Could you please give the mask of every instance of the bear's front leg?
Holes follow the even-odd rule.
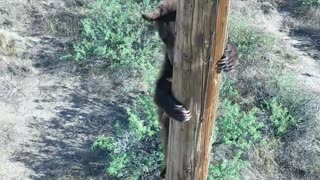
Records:
[[[173,96],[171,87],[172,87],[171,83],[168,79],[160,78],[157,82],[154,99],[156,104],[170,117],[176,120],[177,121],[182,122],[189,121],[191,118],[191,113]]]
[[[225,49],[224,54],[220,60],[218,62],[216,68],[218,73],[219,73],[223,70],[224,72],[228,72],[232,70],[236,65],[238,61],[238,56],[237,47],[236,49],[235,45],[228,41],[227,45]]]

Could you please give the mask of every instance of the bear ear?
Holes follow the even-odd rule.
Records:
[[[160,14],[160,10],[158,9],[157,8],[154,12],[150,13],[144,13],[142,14],[142,18],[148,21],[156,21],[156,19],[158,19],[161,15]]]
[[[157,9],[157,10],[151,13],[146,13],[142,14],[142,18],[148,21],[161,21],[166,22],[175,21],[176,17],[176,11],[168,12],[168,10],[165,14],[161,14],[159,9]]]
[[[145,20],[150,21],[162,21],[166,22],[171,21],[175,21],[176,17],[176,0],[165,0],[160,3],[160,4],[154,11],[150,13],[142,14],[142,16]]]

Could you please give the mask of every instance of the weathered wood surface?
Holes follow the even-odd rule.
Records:
[[[173,81],[173,87],[174,95],[189,108],[193,117],[189,122],[180,123],[171,119],[168,152],[167,171],[166,180],[206,180],[208,175],[208,171],[210,159],[212,133],[217,112],[220,80],[220,74],[217,74],[215,70],[216,64],[223,54],[224,49],[227,37],[227,25],[230,6],[230,0],[200,0],[196,1],[190,0],[178,0],[177,25],[177,39],[175,53]],[[208,57],[213,57],[213,63],[211,67],[207,90],[207,98],[206,103],[203,102],[205,94],[205,80]],[[205,104],[205,112],[203,122],[200,117],[202,104]]]

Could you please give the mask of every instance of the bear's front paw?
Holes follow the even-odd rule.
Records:
[[[184,105],[175,105],[173,109],[172,109],[168,112],[167,112],[170,117],[180,122],[185,122],[190,120],[191,119],[191,115],[190,111],[186,109],[186,108],[182,106]]]
[[[238,60],[238,55],[237,50],[235,46],[229,42],[227,45],[226,49],[225,49],[223,57],[221,58],[217,64],[217,72],[219,73],[223,70],[224,72],[228,72],[234,69],[235,66]]]

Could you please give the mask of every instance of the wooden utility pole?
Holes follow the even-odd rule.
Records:
[[[173,88],[174,94],[179,100],[185,104],[192,114],[192,119],[188,122],[182,123],[172,120],[170,122],[170,130],[168,150],[167,171],[166,180],[206,180],[208,175],[212,142],[211,142],[214,123],[217,113],[218,99],[219,95],[220,75],[215,71],[216,64],[223,54],[227,38],[227,25],[230,6],[230,0],[178,0],[176,25],[177,31],[177,39],[175,52],[173,80]],[[208,62],[211,57],[212,63]]]

